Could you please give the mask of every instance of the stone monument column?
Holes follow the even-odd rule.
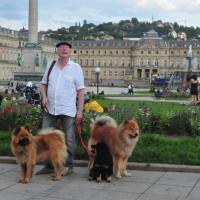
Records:
[[[35,79],[40,80],[42,76],[43,72],[44,69],[43,69],[41,60],[42,56],[42,49],[40,44],[38,41],[38,0],[29,0],[29,4],[28,33],[28,40],[24,47],[20,47],[22,53],[21,57],[23,58],[23,64],[17,65],[20,67],[18,71],[14,74],[15,80],[20,80],[30,81]]]
[[[40,45],[38,42],[38,0],[29,0],[29,9],[28,28],[28,41],[23,50],[24,63],[23,68],[22,70],[28,72],[40,72],[41,70],[41,50],[42,50]],[[37,58],[37,63],[36,61]]]
[[[29,16],[28,31],[29,29],[28,34],[28,43],[30,43],[37,44],[38,42],[38,0],[29,0]]]

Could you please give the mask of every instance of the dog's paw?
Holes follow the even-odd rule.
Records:
[[[57,176],[51,178],[53,179],[51,180],[56,181],[58,181],[62,178],[60,177],[55,177]]]
[[[100,176],[96,178],[96,182],[100,183],[101,181],[101,176]]]
[[[30,179],[27,178],[19,180],[20,183],[25,184],[29,182],[29,180]]]
[[[119,174],[117,174],[116,173],[115,178],[119,179],[123,177]]]
[[[123,173],[123,176],[127,177],[131,177],[132,175],[132,174],[126,171],[126,172]]]
[[[110,177],[112,176],[110,176],[106,178],[106,182],[110,183],[112,178]]]

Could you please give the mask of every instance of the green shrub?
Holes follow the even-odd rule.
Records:
[[[189,134],[191,131],[191,125],[190,121],[191,117],[191,113],[183,110],[178,112],[169,119],[169,127],[168,125],[167,130],[170,132],[168,133],[182,134]]]
[[[0,112],[0,130],[9,130],[9,131],[13,129],[13,126],[14,128],[16,124],[17,114],[16,112],[13,112],[12,108],[6,107],[8,108],[3,111],[5,112]]]

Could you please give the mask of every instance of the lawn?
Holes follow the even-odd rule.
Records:
[[[148,113],[150,109],[152,116],[159,116],[160,124],[154,121],[153,122],[153,126],[161,126],[159,130],[163,128],[166,123],[169,130],[176,131],[178,128],[180,132],[184,129],[181,127],[185,124],[185,120],[184,116],[188,117],[190,121],[192,116],[186,114],[193,111],[195,118],[200,111],[198,107],[192,106],[188,106],[175,103],[152,102],[136,101],[127,100],[125,101],[120,100],[98,99],[97,101],[104,107],[110,107],[111,105],[115,105],[121,109],[115,111],[111,111],[107,113],[116,119],[120,124],[124,119],[128,119],[135,116],[138,120],[142,131],[140,139],[138,144],[133,154],[130,158],[130,161],[146,163],[160,163],[177,164],[200,165],[200,136],[195,136],[177,135],[162,134],[158,131],[151,131],[151,127],[149,125],[149,121],[155,118],[148,118]],[[10,141],[11,137],[10,135],[10,131],[0,131],[0,156],[11,156]],[[85,113],[84,122],[84,126],[82,132],[85,143],[87,144],[88,139],[89,135],[89,128],[90,118],[94,117],[95,113]],[[80,144],[79,138],[77,137],[76,159],[83,159],[88,160],[88,156],[86,152]],[[173,126],[169,129],[169,125],[168,116],[173,116],[178,113],[183,111],[187,113],[179,118],[175,118],[171,117],[170,120],[175,119]],[[29,113],[28,123],[34,119],[41,119],[37,116],[42,114],[35,112],[34,115]],[[196,130],[200,130],[199,121],[197,119]],[[141,109],[143,109],[144,115],[140,115]]]
[[[130,158],[129,161],[145,163],[158,163],[177,164],[196,165],[200,165],[200,137],[169,137],[161,135],[155,134],[142,134],[140,138],[139,142],[134,152]],[[10,134],[5,132],[0,132],[0,156],[12,156],[10,148]],[[88,156],[86,152],[83,147],[78,144],[76,150],[76,159],[88,160]]]

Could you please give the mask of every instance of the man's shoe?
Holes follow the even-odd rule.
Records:
[[[52,169],[44,167],[45,168],[43,168],[35,173],[35,175],[39,175],[46,174],[54,173],[54,169]]]
[[[65,168],[62,173],[62,176],[67,176],[73,173],[73,169],[71,168]]]

